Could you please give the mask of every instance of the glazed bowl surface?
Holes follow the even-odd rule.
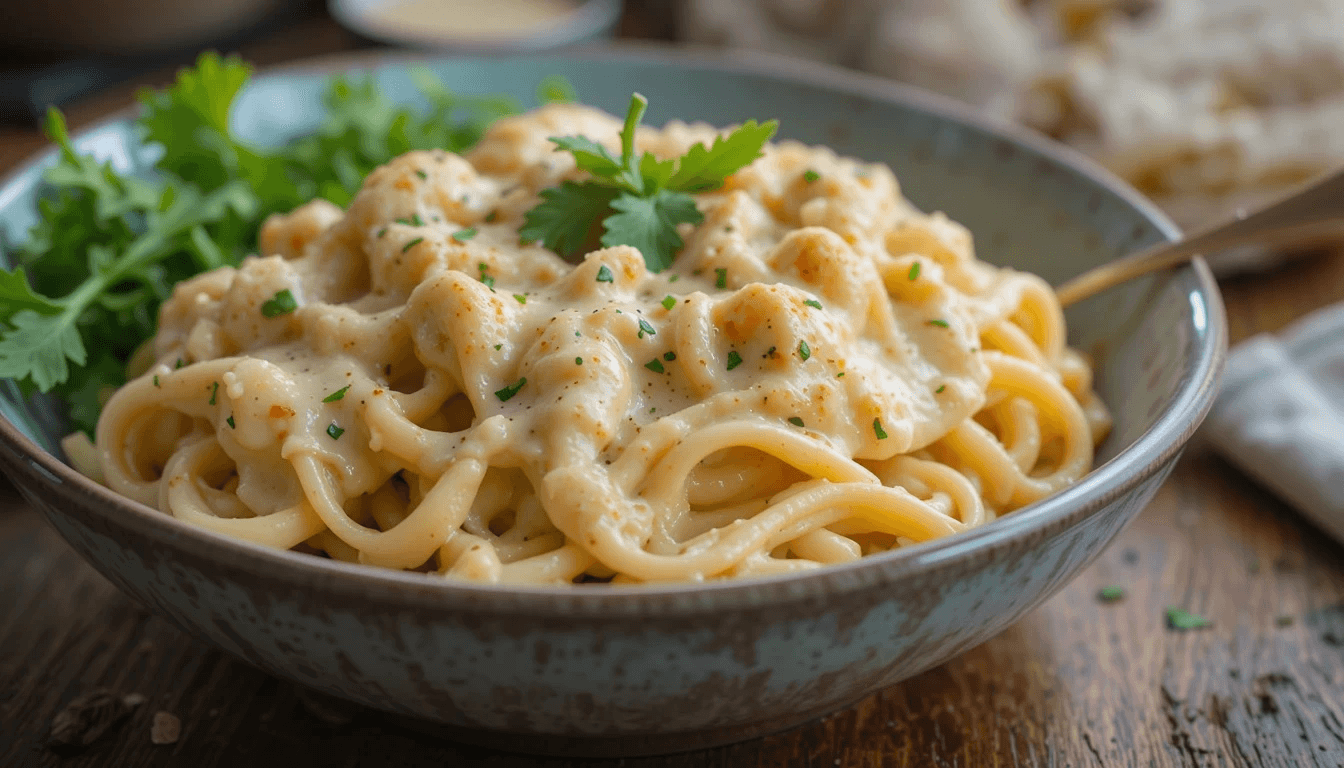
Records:
[[[969,532],[838,567],[787,577],[679,586],[540,588],[473,586],[269,549],[205,532],[118,496],[77,474],[60,460],[58,410],[43,397],[24,399],[12,382],[0,383],[0,461],[13,481],[75,549],[127,594],[197,636],[279,677],[439,728],[455,738],[528,751],[627,755],[699,748],[780,730],[824,714],[944,661],[994,635],[1059,589],[1100,552],[1151,498],[1212,402],[1226,349],[1225,319],[1215,283],[1201,261],[1176,270],[1139,279],[1069,309],[1070,343],[1094,356],[1097,389],[1116,419],[1091,474],[1057,495]],[[987,122],[949,101],[872,78],[774,57],[729,58],[640,47],[525,58],[424,60],[456,91],[510,93],[527,102],[543,75],[568,76],[585,101],[619,114],[635,89],[650,97],[650,125],[675,117],[728,124],[752,118],[779,118],[781,136],[831,146],[841,153],[890,164],[910,199],[926,210],[943,210],[972,229],[979,258],[1038,273],[1053,283],[1177,232],[1167,219],[1133,190],[1079,156],[1040,138]],[[407,59],[383,56],[317,61],[264,74],[241,96],[232,119],[242,137],[269,144],[313,129],[321,114],[320,92],[332,71],[369,68],[389,95],[414,100]],[[49,150],[0,185],[0,223],[9,242],[20,242],[35,219],[41,170],[55,158]],[[148,167],[153,157],[123,117],[83,132],[76,145],[124,168]]]

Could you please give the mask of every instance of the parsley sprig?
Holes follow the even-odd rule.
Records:
[[[733,174],[761,156],[764,145],[776,133],[777,120],[760,124],[750,120],[727,136],[718,136],[710,147],[698,142],[679,158],[660,160],[648,151],[637,157],[634,146],[636,129],[647,109],[647,98],[635,92],[632,96],[621,134],[621,157],[614,156],[606,147],[584,136],[550,137],[557,150],[571,152],[578,168],[592,177],[584,182],[566,181],[558,187],[541,191],[542,202],[527,213],[520,235],[525,240],[542,242],[547,248],[571,257],[589,248],[596,227],[601,226],[600,245],[604,246],[628,245],[639,249],[649,270],[657,272],[667,269],[685,242],[675,228],[681,223],[699,224],[704,220],[691,194],[717,189]]]
[[[475,143],[493,120],[521,108],[511,97],[454,95],[427,69],[410,73],[430,109],[425,113],[398,104],[378,89],[372,78],[333,77],[324,96],[327,113],[317,132],[276,146],[253,145],[232,132],[228,115],[251,76],[251,68],[240,59],[206,52],[167,89],[140,93],[143,111],[136,124],[160,153],[150,174],[129,173],[76,151],[60,111],[50,110],[45,128],[61,153],[44,175],[47,196],[39,203],[40,218],[24,244],[6,253],[9,270],[0,268],[0,378],[15,378],[24,391],[52,392],[65,400],[74,426],[91,434],[101,409],[99,392],[125,382],[124,360],[155,331],[159,307],[178,282],[205,270],[237,263],[256,248],[258,228],[269,214],[294,208],[319,196],[345,207],[374,168],[409,150],[439,148],[461,153]],[[542,101],[573,96],[562,80],[551,79],[538,94]]]

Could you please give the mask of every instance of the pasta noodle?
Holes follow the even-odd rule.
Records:
[[[670,270],[654,274],[628,245],[592,251],[575,265],[517,235],[540,191],[583,176],[546,138],[579,133],[617,147],[618,121],[589,107],[552,105],[498,121],[468,155],[413,151],[372,172],[347,211],[319,199],[264,223],[257,256],[180,283],[162,311],[152,365],[110,397],[97,428],[98,459],[110,488],[189,523],[254,542],[349,561],[489,583],[663,582],[771,575],[833,564],[963,531],[1056,492],[1086,473],[1109,418],[1093,393],[1088,363],[1066,347],[1063,314],[1041,278],[976,261],[968,232],[941,214],[925,215],[904,200],[891,170],[792,142],[777,143],[718,190],[695,195],[705,222],[681,227],[687,243]],[[716,134],[709,126],[674,123],[638,134],[638,149],[672,157]]]

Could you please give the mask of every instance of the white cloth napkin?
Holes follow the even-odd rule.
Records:
[[[1340,541],[1344,543],[1344,303],[1321,309],[1295,323],[1277,335],[1261,334],[1238,345],[1230,356],[1221,392],[1207,420],[1205,430],[1211,446],[1239,468],[1275,492]]]

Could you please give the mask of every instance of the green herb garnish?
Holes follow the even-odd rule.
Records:
[[[412,248],[424,241],[424,237],[417,237],[405,243],[401,249],[401,253],[406,253]]]
[[[575,361],[576,365],[582,365],[583,361],[582,357],[576,356]]]
[[[788,419],[789,423],[801,428],[805,426],[804,421],[799,417],[794,416]]]
[[[297,303],[292,293],[288,288],[277,292],[274,296],[263,303],[261,307],[261,312],[267,319],[291,313],[297,308]]]
[[[909,281],[914,281],[918,279],[921,269],[921,265],[918,261],[913,263],[908,272],[907,276]]]
[[[637,337],[642,339],[646,335],[656,335],[656,329],[644,319],[640,318],[638,322],[639,329]]]
[[[497,398],[502,402],[507,401],[513,397],[525,386],[527,380],[524,376],[516,382],[494,392]]]
[[[614,275],[608,266],[604,264],[599,267],[595,280],[597,282],[614,283]]]
[[[737,367],[742,363],[742,359],[738,352],[734,351],[728,351],[726,369],[730,371]]]
[[[803,301],[805,305],[818,309],[822,309],[823,307],[821,303],[816,300],[810,299]]]
[[[815,182],[820,179],[820,174],[814,170],[810,169],[803,174],[803,178],[809,183]]]
[[[513,298],[519,303],[524,305],[527,303],[527,299],[525,295],[521,294],[513,294]]]
[[[675,352],[669,351],[663,355],[663,359],[670,362],[677,359]]]
[[[938,319],[928,320],[927,323],[929,325],[934,326],[942,328],[949,328],[949,324],[946,320]]]
[[[945,383],[944,385],[940,385],[935,391],[935,394],[940,394],[945,391],[946,387]]]
[[[698,142],[681,158],[661,160],[647,152],[637,158],[634,147],[636,129],[647,108],[647,100],[637,92],[632,97],[621,135],[622,152],[619,158],[601,145],[584,136],[550,137],[558,150],[572,153],[578,168],[592,177],[584,182],[566,181],[559,187],[541,191],[543,202],[528,212],[519,236],[538,242],[563,255],[574,256],[588,247],[591,232],[601,226],[601,246],[628,245],[639,249],[650,272],[666,270],[684,243],[676,228],[681,223],[699,224],[704,219],[690,194],[718,189],[730,175],[753,162],[778,126],[774,121],[763,124],[749,121],[726,137],[718,137],[709,148]]]
[[[345,430],[337,425],[334,421],[326,429],[326,433],[334,440],[338,440],[344,432]]]
[[[226,422],[231,429],[236,429],[236,425],[235,420],[233,415],[226,418]]]
[[[1116,602],[1124,598],[1125,594],[1125,590],[1121,587],[1117,585],[1109,585],[1099,590],[1097,594],[1098,601],[1107,602]]]
[[[811,355],[811,351],[810,347],[806,341],[804,340],[799,342],[797,352],[802,361],[807,361]]]
[[[665,310],[671,310],[676,304],[676,299],[672,296],[668,294],[661,302],[661,303]]]
[[[888,435],[883,428],[879,417],[874,419],[873,424],[873,428],[876,438],[880,440],[888,438]]]
[[[217,402],[217,395],[219,387],[219,382],[213,382],[211,389],[211,395],[208,404],[214,406]]]
[[[476,228],[464,228],[453,233],[452,238],[460,242],[466,241],[471,239],[477,235],[478,231]]]
[[[644,367],[649,370],[660,374],[664,373],[665,369],[661,361],[655,358],[644,364]]]
[[[97,391],[125,383],[124,360],[155,331],[160,304],[169,297],[173,285],[203,271],[237,263],[256,248],[258,228],[269,214],[289,211],[319,196],[345,208],[371,170],[412,149],[466,150],[477,141],[489,123],[520,108],[512,99],[451,94],[427,69],[411,73],[431,109],[426,114],[394,103],[377,88],[373,79],[332,78],[323,94],[327,113],[317,132],[276,147],[253,146],[234,134],[228,125],[231,108],[251,76],[251,68],[239,58],[207,53],[180,72],[171,88],[139,93],[143,108],[136,125],[157,158],[150,174],[132,174],[75,152],[61,112],[49,109],[45,129],[60,150],[56,163],[42,175],[51,194],[39,204],[40,218],[21,247],[7,249],[12,270],[0,270],[0,377],[16,379],[24,389],[53,392],[67,402],[74,427],[92,433],[100,408]]]
[[[1175,607],[1167,607],[1166,612],[1166,622],[1169,628],[1182,631],[1207,627],[1211,626],[1211,622],[1202,616],[1184,611]]]
[[[322,401],[324,403],[330,403],[342,400],[352,385],[347,385],[325,396]]]
[[[715,282],[716,288],[725,289],[727,282],[727,268],[715,268],[716,277]]]

